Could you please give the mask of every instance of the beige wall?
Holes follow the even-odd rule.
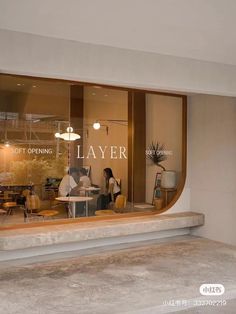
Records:
[[[110,157],[109,150],[110,146],[125,146],[127,150],[128,136],[128,132],[127,123],[122,123],[122,125],[105,121],[100,123],[108,126],[108,136],[105,127],[103,127],[99,130],[94,130],[92,127],[93,122],[98,119],[113,119],[128,120],[128,103],[127,105],[128,97],[127,92],[116,90],[102,88],[98,89],[90,87],[84,87],[84,125],[88,124],[89,135],[88,139],[84,138],[84,155],[86,156],[89,147],[91,144],[94,148],[97,159],[90,158],[84,161],[84,165],[91,165],[91,173],[92,183],[103,186],[104,182],[103,173],[103,169],[107,167],[112,168],[114,176],[121,179],[122,189],[122,193],[127,194],[127,182],[128,164],[127,159],[111,159]],[[105,153],[105,159],[101,159],[101,154],[98,148],[98,144],[103,147],[107,145],[107,149]],[[119,158],[119,153],[117,155]]]
[[[31,75],[43,77],[51,77],[112,85],[123,86],[145,89],[192,92],[236,96],[236,66],[221,64],[159,54],[132,50],[115,48],[102,45],[87,44],[70,40],[57,39],[53,38],[0,29],[1,52],[0,59],[0,70],[4,73],[9,73]]]
[[[167,170],[173,170],[177,172],[178,179],[182,169],[182,98],[151,94],[147,94],[146,99],[146,143],[148,147],[152,141],[157,141],[165,145],[164,149],[173,153],[167,156],[167,160],[162,163]],[[162,170],[151,163],[151,161],[147,160],[146,167],[146,201],[150,203],[152,200],[156,172]]]
[[[189,97],[189,102],[190,144],[191,155],[189,156],[191,199],[191,210],[205,214],[205,225],[197,229],[194,234],[209,238],[214,240],[221,241],[236,245],[236,230],[235,226],[236,218],[236,168],[235,164],[236,160],[236,98],[214,96],[198,95]]]

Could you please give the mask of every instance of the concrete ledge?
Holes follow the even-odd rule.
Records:
[[[68,225],[57,225],[43,226],[25,229],[9,230],[4,230],[0,232],[0,250],[15,250],[40,247],[53,245],[79,243],[95,240],[103,240],[111,238],[123,237],[136,235],[162,232],[168,230],[187,229],[187,233],[191,227],[196,227],[204,224],[204,215],[202,214],[191,212],[183,212],[183,213],[159,215],[136,217],[102,221],[73,223]]]

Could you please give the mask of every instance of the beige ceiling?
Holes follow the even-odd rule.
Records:
[[[60,96],[68,97],[69,93],[69,87],[70,83],[57,81],[53,81],[33,78],[28,78],[24,77],[7,75],[1,74],[0,77],[0,91],[16,92],[27,93],[29,92],[35,94],[53,95]]]
[[[33,112],[39,114],[45,113],[50,114],[56,113],[59,114],[58,110],[61,109],[60,115],[65,115],[69,114],[69,106],[70,85],[74,85],[76,84],[64,81],[30,78],[10,75],[0,74],[0,110],[6,111],[6,107],[4,104],[5,100],[4,95],[22,95],[22,98],[12,98],[8,103],[13,105],[12,109],[8,108],[9,111],[15,111],[18,103],[29,106],[28,111],[33,108]],[[120,104],[127,103],[128,99],[127,92],[122,90],[110,88],[106,88],[99,86],[84,86],[84,101],[92,103],[97,106],[102,103],[108,105],[111,103]]]

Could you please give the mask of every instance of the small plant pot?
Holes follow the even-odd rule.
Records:
[[[155,209],[158,210],[162,209],[163,205],[163,199],[161,198],[158,198],[154,199],[154,201]]]

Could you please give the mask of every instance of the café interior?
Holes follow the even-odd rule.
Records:
[[[186,97],[182,95],[91,84],[61,80],[1,74],[0,81],[0,228],[15,225],[45,223],[52,221],[66,221],[71,218],[76,221],[117,218],[145,215],[159,214],[171,208],[183,190],[186,174]],[[121,194],[105,208],[97,207],[102,195],[106,195],[107,189],[104,173],[105,168],[111,168]],[[72,176],[71,169],[78,169],[72,179],[78,184],[76,190],[69,191],[67,195],[60,195],[60,184],[66,175]],[[88,186],[80,186],[80,168],[85,170],[90,182]]]

